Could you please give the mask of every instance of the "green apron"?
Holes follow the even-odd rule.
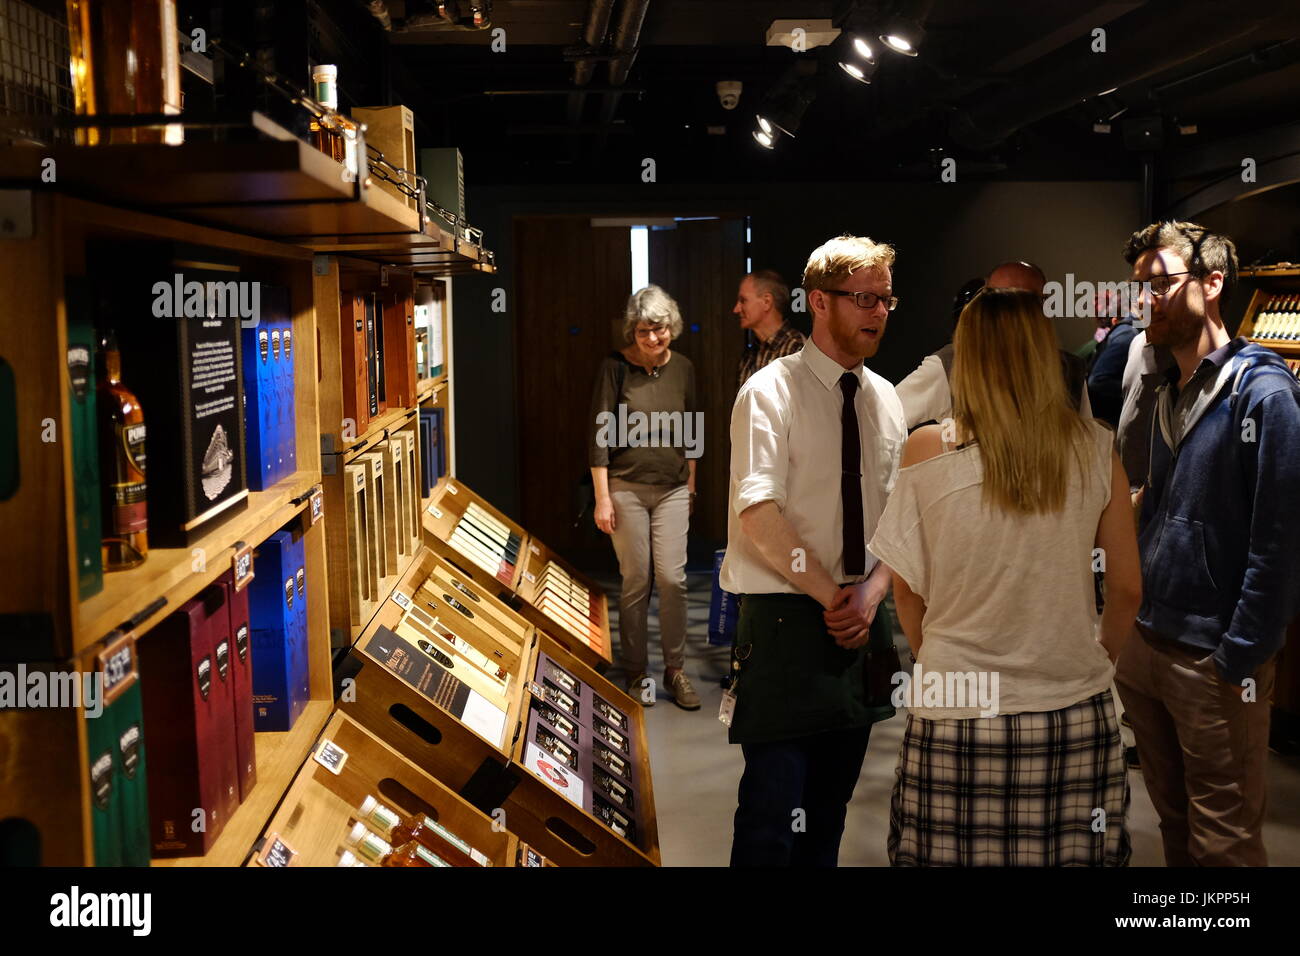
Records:
[[[893,706],[868,707],[864,685],[865,647],[850,651],[838,646],[826,629],[821,605],[809,596],[792,594],[743,595],[732,656],[740,664],[734,687],[737,699],[729,733],[730,744],[765,743],[830,731],[852,729],[892,717],[895,713]],[[873,622],[869,642],[873,650],[893,641],[892,620],[882,601]]]

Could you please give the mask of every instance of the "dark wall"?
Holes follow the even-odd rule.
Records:
[[[999,183],[784,184],[763,189],[637,183],[627,187],[469,187],[467,216],[486,233],[486,244],[497,251],[498,274],[457,277],[454,301],[458,476],[511,516],[520,515],[519,429],[546,429],[552,415],[586,415],[587,408],[551,409],[518,420],[514,395],[515,341],[512,313],[515,283],[512,249],[513,217],[521,215],[665,216],[750,215],[753,268],[776,268],[795,286],[810,250],[845,230],[893,243],[898,251],[893,283],[900,302],[872,368],[896,383],[949,337],[951,297],[965,280],[1010,257],[1036,260],[1052,279],[1118,280],[1129,275],[1119,251],[1130,232],[1139,225],[1139,193],[1136,183],[1019,182]],[[1073,348],[1088,338],[1094,326],[1090,319],[1061,319],[1056,326],[1063,345]],[[584,284],[590,264],[556,259],[553,268]],[[506,313],[491,312],[494,288],[506,290]],[[589,379],[591,369],[573,372]]]

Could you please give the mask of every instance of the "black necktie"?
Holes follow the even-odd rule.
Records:
[[[855,393],[860,384],[856,373],[846,372],[840,377],[839,384],[844,398],[842,418],[842,455],[841,491],[843,507],[843,571],[848,578],[865,574],[865,539],[861,483],[861,443],[855,404]]]

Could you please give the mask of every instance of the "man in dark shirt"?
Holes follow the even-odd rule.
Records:
[[[1123,404],[1123,377],[1128,358],[1129,346],[1137,332],[1134,326],[1134,318],[1131,314],[1111,320],[1111,324],[1104,338],[1098,343],[1092,358],[1092,365],[1088,375],[1087,386],[1093,416],[1117,429]]]
[[[760,270],[744,277],[740,284],[733,313],[739,317],[741,329],[752,332],[757,342],[749,344],[739,363],[738,386],[742,384],[752,375],[775,359],[799,352],[805,343],[805,337],[784,318],[790,297],[788,287],[780,275],[773,270]]]

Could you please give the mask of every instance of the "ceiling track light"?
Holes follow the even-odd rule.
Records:
[[[879,36],[880,42],[895,53],[915,58],[919,53],[919,47],[924,35],[924,31],[915,21],[903,17],[893,18]]]
[[[755,115],[756,127],[753,133],[754,140],[764,148],[771,149],[782,135],[794,138],[808,108],[816,96],[816,77],[818,60],[800,57],[777,81],[764,99],[759,112]]]
[[[923,25],[929,14],[934,0],[905,0],[894,8],[897,12],[885,22],[884,27],[878,34],[879,41],[894,53],[910,57],[918,56],[920,47],[926,35]]]
[[[862,33],[855,31],[851,32],[846,30],[838,41],[837,62],[840,68],[853,79],[864,84],[869,84],[878,66],[874,51],[870,43]]]

